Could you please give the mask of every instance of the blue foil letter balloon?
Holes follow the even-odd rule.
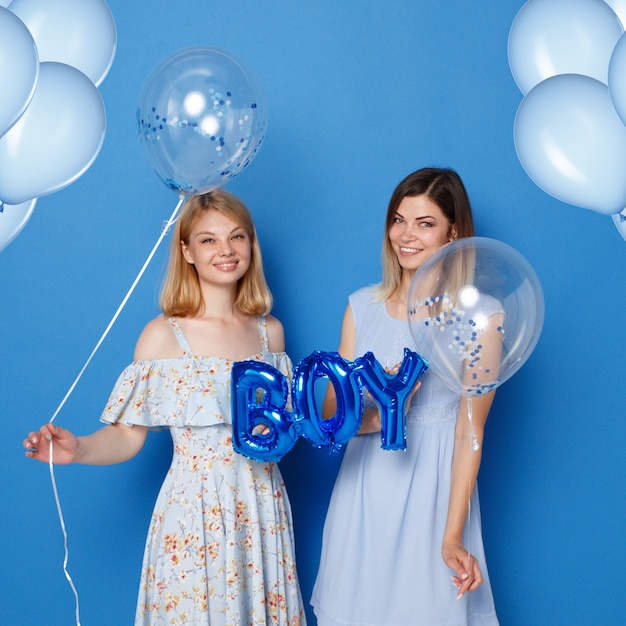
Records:
[[[360,429],[364,408],[362,387],[366,387],[380,407],[382,448],[389,450],[406,449],[405,418],[406,407],[419,377],[428,369],[425,361],[416,353],[406,350],[397,375],[388,374],[370,352],[352,362],[343,359],[338,353],[315,352],[301,361],[294,369],[291,393],[293,413],[289,413],[286,407],[289,398],[286,378],[274,368],[263,362],[247,361],[234,364],[232,371],[232,420],[234,449],[245,456],[260,461],[277,461],[292,449],[298,437],[303,436],[314,446],[328,448],[331,453],[337,453]],[[319,414],[315,395],[317,380],[325,377],[334,388],[336,399],[335,415],[327,419]]]
[[[256,361],[246,361],[233,364],[232,371],[232,422],[233,446],[236,451],[252,459],[262,461],[277,461],[291,450],[298,438],[298,434],[294,432],[293,421],[285,408],[288,397],[288,387],[285,377],[277,370],[268,364]]]
[[[417,354],[405,348],[404,358],[396,375],[389,375],[376,360],[373,353],[369,352],[355,361],[354,374],[368,390],[380,408],[381,416],[381,436],[383,449],[392,450],[406,450],[406,421],[405,417],[407,404],[418,380],[428,367],[425,361]]]
[[[331,453],[335,453],[357,433],[361,423],[363,411],[363,402],[358,381],[352,374],[354,365],[344,359],[337,353],[316,351],[304,359],[295,367],[292,393],[296,420],[303,436],[315,447],[329,447]],[[334,388],[336,397],[336,411],[333,417],[326,419],[319,415],[315,398],[315,382],[322,377],[327,378]]]

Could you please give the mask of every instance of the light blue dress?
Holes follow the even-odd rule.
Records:
[[[296,571],[291,509],[279,468],[273,463],[251,461],[233,451],[231,429],[231,361],[222,358],[194,355],[177,322],[170,318],[170,323],[184,353],[180,358],[134,362],[122,373],[113,390],[101,419],[107,423],[119,423],[169,429],[173,440],[173,459],[157,499],[151,520],[145,548],[135,625],[221,626],[264,625],[286,626],[305,625],[305,617]],[[269,352],[265,319],[259,317],[259,327],[264,351],[249,358],[266,362],[290,376],[291,362],[286,354]]]
[[[456,601],[457,591],[451,581],[452,572],[442,560],[441,549],[448,508],[455,425],[460,398],[432,373],[427,371],[407,413],[407,451],[382,450],[380,434],[358,435],[348,443],[332,495],[325,523],[320,566],[311,601],[320,626],[498,626],[484,553],[477,491],[473,495],[463,543],[478,560],[485,581],[481,587]],[[374,287],[366,287],[352,294],[349,301],[356,328],[355,357],[371,350],[383,367],[392,367],[402,359],[404,347],[416,350],[407,322],[389,317],[385,303],[374,301]]]

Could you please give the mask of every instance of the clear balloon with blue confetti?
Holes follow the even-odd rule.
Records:
[[[223,185],[246,169],[256,155],[265,137],[267,126],[267,108],[262,88],[256,76],[238,60],[224,51],[216,48],[191,48],[175,54],[157,66],[148,77],[140,95],[137,116],[140,143],[152,168],[167,187],[187,195],[200,195]]]

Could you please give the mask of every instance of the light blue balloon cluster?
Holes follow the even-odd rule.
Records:
[[[256,77],[238,60],[224,51],[214,48],[192,48],[175,54],[157,66],[146,81],[139,99],[137,118],[140,142],[151,167],[166,186],[186,195],[198,195],[225,184],[244,170],[255,156],[265,136],[267,124],[267,112],[263,91]]]
[[[524,96],[517,112],[514,128],[515,146],[520,162],[531,179],[546,192],[567,203],[607,215],[622,215],[616,225],[626,220],[626,179],[623,174],[626,169],[626,37],[624,30],[626,2],[621,0],[529,0],[518,13],[511,27],[508,44],[509,65],[516,82]]]
[[[116,28],[111,12],[103,0],[14,0],[0,5],[0,58],[10,59],[10,63],[0,63],[0,211],[0,250],[4,248],[26,224],[37,198],[60,190],[75,181],[90,167],[102,147],[106,123],[104,106],[98,87],[111,67],[116,49]],[[11,205],[20,208],[9,211]]]

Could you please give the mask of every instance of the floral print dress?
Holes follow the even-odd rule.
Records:
[[[135,625],[253,626],[262,625],[305,625],[305,616],[296,572],[291,510],[279,468],[273,463],[253,461],[234,452],[232,445],[230,388],[232,362],[221,358],[194,355],[176,320],[170,317],[170,323],[184,353],[181,358],[134,362],[125,369],[115,385],[101,419],[105,422],[169,429],[174,443],[173,459],[155,504],[145,547]],[[291,374],[291,363],[286,353],[269,353],[265,318],[258,318],[264,350],[249,359],[267,362],[287,376]]]

